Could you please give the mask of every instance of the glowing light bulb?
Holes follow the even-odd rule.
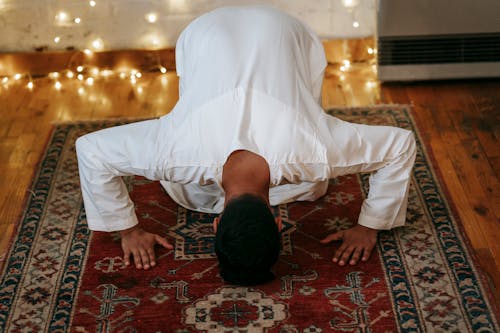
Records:
[[[89,49],[85,49],[83,50],[84,54],[86,54],[88,56],[92,55],[94,53]]]
[[[55,44],[56,43],[60,43],[58,42],[62,39],[58,36],[57,35],[54,39]]]
[[[164,36],[163,36],[156,32],[152,32],[144,35],[140,38],[140,42],[147,48],[157,49],[162,46],[163,43],[164,45]]]
[[[22,75],[18,73],[14,75],[14,80],[18,80],[21,79]]]
[[[349,69],[351,66],[351,64],[349,60],[343,60],[344,67],[347,69]]]
[[[101,76],[106,77],[108,77],[112,75],[113,73],[113,71],[108,69],[105,69],[100,72]]]
[[[354,21],[353,23],[353,27],[356,28],[360,27],[359,26],[359,22],[358,21]]]
[[[342,2],[343,6],[349,9],[351,9],[355,7],[359,4],[359,0],[342,0]]]
[[[95,76],[99,75],[99,69],[95,67],[93,69],[92,67],[91,73]]]
[[[77,68],[77,72],[82,72],[84,68],[82,67],[84,66],[78,66]]]
[[[7,84],[9,79],[8,77],[4,77],[2,80],[3,85],[4,84]]]
[[[377,84],[373,81],[367,81],[366,83],[366,87],[369,88],[374,88],[376,85]]]
[[[374,54],[374,49],[370,47],[369,46],[367,50],[368,54]]]
[[[60,76],[58,72],[51,72],[48,74],[49,78],[54,79],[60,78],[58,77]]]
[[[66,12],[62,11],[59,11],[56,15],[55,19],[60,23],[64,23],[68,21],[69,17],[69,16]]]
[[[168,71],[167,70],[165,67],[161,66],[160,67],[160,72],[164,74]]]
[[[76,17],[74,20],[75,23],[78,24],[82,21],[81,20],[79,17]]]
[[[85,89],[82,87],[81,86],[78,90],[78,93],[80,96],[84,94],[85,93]]]
[[[90,0],[89,3],[89,4],[91,7],[95,7],[96,5],[96,1],[92,0]]]
[[[27,87],[30,91],[31,90],[34,88],[34,85],[32,81],[29,81],[27,85]]]
[[[143,92],[143,88],[142,87],[138,87],[137,90],[137,92],[140,96]]]
[[[154,23],[156,22],[158,18],[157,14],[152,12],[153,13],[148,13],[146,16],[146,20],[150,23]]]
[[[104,45],[103,41],[101,40],[103,39],[98,38],[92,41],[92,46],[95,50],[99,50],[103,49]]]
[[[86,84],[90,86],[92,86],[94,83],[94,78],[90,77],[86,79]]]
[[[73,78],[74,77],[74,73],[72,71],[68,71],[66,74],[67,77],[69,78]]]
[[[136,72],[135,75],[137,78],[141,78],[142,77],[142,73],[140,72]]]
[[[130,80],[132,84],[136,84],[137,81],[135,76],[133,74],[130,78]]]
[[[126,74],[125,72],[120,72],[119,76],[121,80],[122,79],[125,79],[127,75]]]
[[[152,37],[150,40],[151,47],[156,48],[158,48],[160,46],[160,42],[158,38],[156,37]]]
[[[58,81],[56,81],[54,85],[54,86],[56,90],[60,90],[62,86],[62,84]]]
[[[82,81],[84,78],[85,77],[81,74],[78,74],[77,77],[78,80]]]

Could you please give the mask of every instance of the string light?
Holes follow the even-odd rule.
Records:
[[[48,74],[49,78],[54,79],[60,78],[58,77],[60,76],[58,72],[51,72]]]
[[[89,3],[89,4],[91,7],[95,7],[96,5],[96,1],[92,0],[90,0]]]
[[[54,89],[58,90],[62,90],[64,82],[60,78],[69,79],[76,79],[82,82],[88,86],[92,86],[99,77],[105,78],[112,77],[123,79],[129,77],[131,84],[136,85],[139,79],[143,77],[143,73],[136,69],[127,69],[123,68],[115,71],[107,68],[101,69],[97,67],[87,67],[84,65],[78,65],[74,70],[66,69],[59,72],[55,71],[47,73],[46,76],[53,81]],[[24,85],[27,89],[31,91],[35,88],[36,82],[32,78],[30,74],[16,73],[11,76],[0,76],[0,85],[3,84],[4,89],[9,89],[11,81],[18,81],[26,78]],[[169,71],[163,65],[157,65],[150,71],[156,71],[161,73],[160,78],[162,85],[168,85],[168,78],[165,74]],[[139,94],[145,93],[145,87],[137,85],[135,90]],[[79,96],[88,93],[79,86],[78,91]]]
[[[368,54],[372,55],[373,53],[374,55],[374,49],[370,47],[369,46],[367,50]]]
[[[85,89],[83,87],[79,87],[81,88],[78,88],[78,93],[80,96],[84,94],[85,93]]]
[[[158,37],[156,36],[151,36],[149,39],[149,41],[150,47],[155,48],[155,49],[159,47],[160,45],[160,41]]]
[[[146,20],[150,23],[154,23],[156,22],[158,17],[156,13],[148,13],[146,16]]]
[[[98,38],[92,41],[92,46],[94,50],[102,50],[104,46],[102,39]]]
[[[62,11],[61,11],[57,13],[55,17],[56,21],[58,21],[59,24],[63,24],[67,22],[69,18],[69,16],[66,12]]]
[[[100,72],[101,76],[106,77],[108,77],[112,75],[113,73],[113,71],[108,69],[105,69]]]
[[[85,49],[83,50],[84,54],[86,54],[88,56],[92,55],[94,53],[89,49]]]
[[[358,21],[354,21],[353,23],[353,27],[356,28],[360,27],[359,26],[359,22]]]
[[[74,20],[75,23],[78,24],[82,21],[81,20],[79,17],[76,17]]]
[[[372,81],[367,81],[366,83],[366,87],[370,89],[375,87],[376,86],[376,82]]]
[[[54,38],[54,42],[56,43],[60,43],[58,42],[62,39],[58,36]]]
[[[343,60],[343,64],[344,65],[340,66],[340,70],[343,72],[348,70],[351,66],[351,64],[349,60]]]
[[[349,9],[351,9],[359,5],[359,0],[342,0],[342,2],[343,6]]]

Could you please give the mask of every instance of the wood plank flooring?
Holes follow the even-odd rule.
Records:
[[[500,152],[500,80],[481,80],[394,84],[380,84],[377,80],[372,58],[365,51],[374,45],[371,40],[353,41],[327,41],[325,46],[330,64],[327,69],[323,88],[323,106],[327,108],[338,105],[359,106],[386,103],[414,104],[414,117],[421,123],[421,134],[434,155],[436,164],[473,248],[476,260],[487,274],[488,283],[495,288],[496,300],[500,306],[500,192],[499,188]],[[0,266],[5,260],[9,240],[21,215],[35,170],[54,122],[76,120],[118,118],[142,118],[158,116],[167,113],[175,104],[178,97],[177,78],[173,70],[164,74],[145,72],[133,85],[129,78],[97,76],[92,85],[83,80],[65,77],[66,72],[62,71],[58,80],[62,85],[59,91],[55,86],[56,79],[45,77],[35,79],[33,91],[27,90],[25,79],[17,81],[10,80],[7,86],[0,84],[0,110],[2,119],[0,126]],[[344,72],[339,69],[343,59],[351,59],[350,68]],[[50,69],[59,68],[57,64],[51,64]]]

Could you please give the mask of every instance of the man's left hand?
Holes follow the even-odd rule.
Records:
[[[368,260],[377,240],[377,230],[359,225],[352,227],[352,228],[334,233],[329,235],[320,242],[324,244],[327,244],[333,241],[342,240],[342,243],[338,250],[336,251],[332,261],[342,266],[348,263],[353,266],[361,259],[363,262]]]

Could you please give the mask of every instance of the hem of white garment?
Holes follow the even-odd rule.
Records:
[[[130,217],[126,219],[121,219],[120,218],[119,223],[108,223],[104,224],[100,223],[96,225],[96,224],[92,223],[88,223],[88,216],[87,218],[87,222],[89,229],[93,231],[108,232],[114,232],[126,230],[136,226],[140,224],[139,223],[137,218],[135,215],[132,217]]]
[[[364,216],[360,216],[358,220],[358,224],[362,226],[377,230],[389,230],[393,228],[393,225],[389,225],[386,223],[381,223],[382,220],[380,218],[370,217],[372,216],[362,215]]]

